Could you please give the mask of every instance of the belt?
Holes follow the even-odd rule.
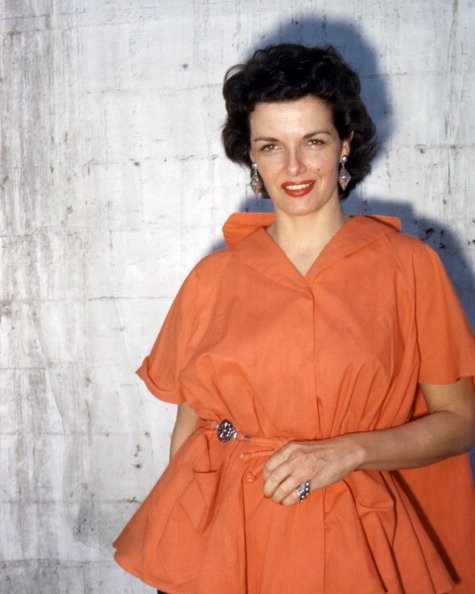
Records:
[[[244,451],[240,448],[232,450],[238,454],[239,459],[243,462],[254,462],[248,468],[243,477],[246,482],[253,482],[259,477],[267,460],[291,439],[278,437],[261,437],[245,435],[227,418],[219,422],[213,421],[206,426],[205,430],[209,431],[215,434],[219,443],[224,444],[231,441],[242,442],[249,442],[252,447],[248,450]]]

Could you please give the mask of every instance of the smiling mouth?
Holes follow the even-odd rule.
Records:
[[[309,193],[313,188],[317,180],[306,180],[299,183],[295,183],[285,182],[281,185],[282,189],[291,197],[295,197],[295,198],[303,196]]]

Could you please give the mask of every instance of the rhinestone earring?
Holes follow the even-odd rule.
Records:
[[[254,161],[251,166],[252,168],[252,172],[250,185],[257,197],[260,197],[262,192],[263,187],[263,183],[257,169],[257,165]]]
[[[351,180],[351,176],[347,169],[345,165],[348,160],[348,155],[343,155],[341,159],[340,167],[338,177],[338,181],[340,186],[343,191],[345,191],[348,185]]]

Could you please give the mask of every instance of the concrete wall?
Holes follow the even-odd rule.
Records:
[[[475,317],[474,282],[474,211],[472,198],[473,132],[469,126],[474,79],[470,74],[472,3],[468,0],[292,0],[4,0],[0,8],[2,47],[0,66],[1,198],[0,395],[1,435],[0,526],[2,546],[0,592],[17,594],[136,593],[153,591],[121,571],[112,560],[111,542],[155,482],[165,465],[174,410],[151,397],[132,373],[148,351],[178,286],[194,263],[220,242],[220,228],[230,211],[259,208],[249,196],[246,173],[225,160],[219,141],[224,114],[220,88],[225,69],[249,55],[253,48],[278,41],[333,42],[362,74],[365,98],[380,130],[384,148],[366,185],[347,201],[348,212],[399,214],[407,231],[428,241],[440,251],[472,321]]]

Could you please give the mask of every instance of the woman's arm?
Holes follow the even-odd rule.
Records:
[[[178,405],[176,420],[171,438],[170,453],[170,461],[183,442],[195,431],[196,422],[198,417],[192,408],[185,404]]]
[[[364,469],[391,470],[423,466],[466,451],[475,443],[475,401],[470,378],[462,378],[457,383],[448,385],[438,385],[420,384],[430,414],[394,429],[376,431],[373,435],[365,433],[359,434],[357,442],[362,449],[360,454],[361,460],[357,468]]]
[[[475,443],[475,401],[471,378],[461,378],[457,383],[448,385],[420,385],[430,414],[395,428],[350,434],[315,442],[293,442],[286,445],[268,460],[263,472],[264,494],[275,501],[289,505],[299,500],[295,489],[308,479],[312,479],[312,490],[329,485],[343,478],[353,470],[393,470],[423,466],[468,450]]]

